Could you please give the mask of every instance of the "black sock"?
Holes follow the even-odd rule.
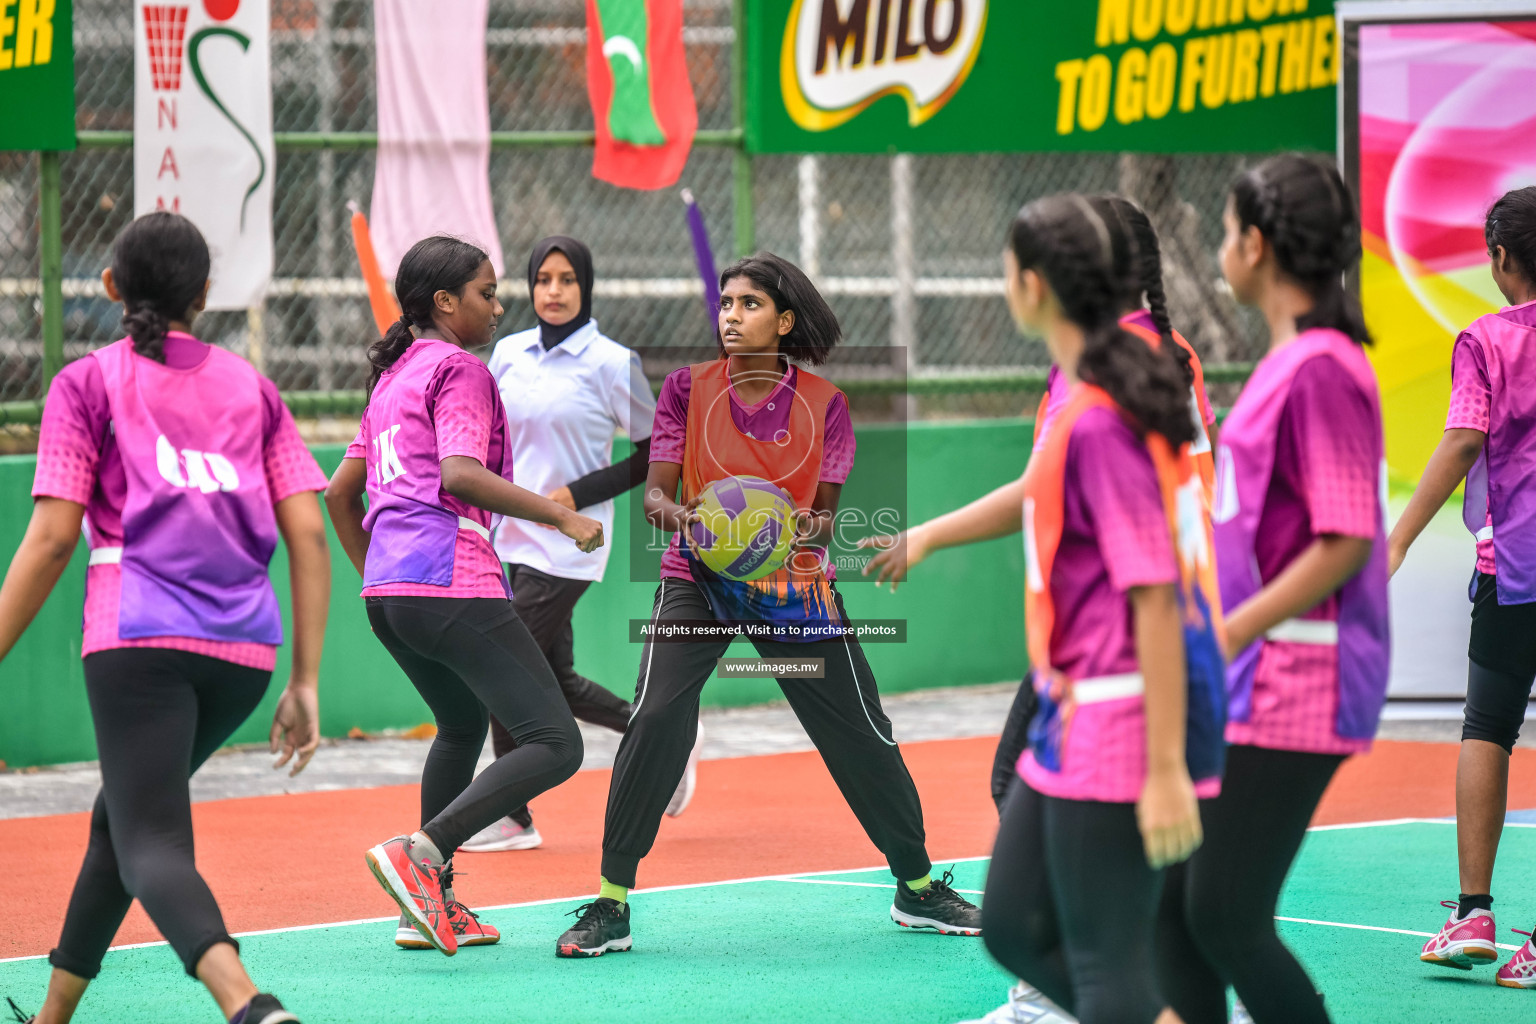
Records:
[[[1492,896],[1487,894],[1471,894],[1461,893],[1459,897],[1459,904],[1457,912],[1458,917],[1466,917],[1473,909],[1491,910]]]

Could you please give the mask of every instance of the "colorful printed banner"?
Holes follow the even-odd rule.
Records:
[[[76,145],[74,109],[74,71],[72,37],[72,0],[12,0],[0,4],[0,112],[0,150],[73,150]]]
[[[1326,151],[1334,148],[1337,57],[1332,0],[1103,0],[1045,4],[1008,0],[748,0],[748,147],[757,152],[887,152],[1068,151],[1229,152],[1297,148]]]
[[[462,237],[486,251],[499,276],[505,266],[493,209],[488,174],[490,135],[486,69],[486,36],[488,0],[379,0],[374,4],[379,142],[370,216],[373,238],[384,274],[392,279],[402,255],[418,240],[438,233]]]
[[[1358,99],[1355,111],[1346,112],[1346,127],[1358,137],[1358,178],[1364,233],[1361,293],[1368,324],[1376,341],[1371,354],[1381,384],[1390,469],[1398,479],[1416,482],[1443,431],[1449,396],[1451,355],[1455,337],[1469,322],[1506,304],[1491,278],[1483,224],[1488,207],[1506,190],[1536,183],[1536,20],[1512,22],[1441,22],[1361,25],[1358,29]]]
[[[172,209],[190,218],[206,237],[213,259],[208,309],[243,309],[262,302],[273,270],[272,201],[275,160],[272,139],[269,32],[269,0],[204,0],[194,4],[136,3],[134,7],[135,72],[134,161],[135,216],[159,209]]]

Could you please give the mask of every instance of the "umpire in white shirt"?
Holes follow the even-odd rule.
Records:
[[[516,483],[601,521],[605,536],[613,536],[614,497],[644,482],[656,402],[635,352],[601,334],[591,315],[593,268],[590,251],[580,240],[554,235],[538,242],[530,257],[526,274],[538,325],[499,340],[489,362],[506,409]],[[557,531],[526,520],[504,519],[494,537],[495,548],[506,565],[517,611],[546,655],[575,717],[623,733],[633,706],[603,686],[575,673],[571,617],[576,603],[592,582],[602,580],[611,545],[583,553]],[[483,830],[460,848],[467,853],[531,849],[543,842],[526,807]],[[499,758],[516,743],[493,716],[491,726],[493,749]],[[637,448],[628,459],[612,463],[615,430],[624,432]]]

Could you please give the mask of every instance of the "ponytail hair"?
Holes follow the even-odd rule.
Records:
[[[1240,175],[1231,187],[1231,205],[1242,229],[1257,227],[1273,251],[1279,269],[1309,292],[1315,305],[1296,320],[1297,329],[1330,328],[1342,332],[1360,345],[1372,343],[1357,300],[1345,290],[1345,275],[1357,265],[1361,251],[1361,225],[1353,197],[1334,165],[1291,152],[1270,158]]]
[[[1188,386],[1166,344],[1156,349],[1126,332],[1119,322],[1125,296],[1138,289],[1139,268],[1131,238],[1120,218],[1104,216],[1088,198],[1069,192],[1036,200],[1022,207],[1011,228],[1009,242],[1020,269],[1034,269],[1045,279],[1066,317],[1083,331],[1086,343],[1078,364],[1078,377],[1105,390],[1142,430],[1159,433],[1175,446],[1194,441],[1194,424],[1189,412]]]
[[[720,288],[736,277],[746,277],[767,294],[778,312],[793,311],[794,323],[789,333],[780,339],[780,351],[791,358],[813,365],[822,365],[841,338],[841,329],[836,315],[804,272],[791,262],[770,252],[761,252],[731,264],[720,275]]]
[[[1149,218],[1141,206],[1127,197],[1116,194],[1101,194],[1090,200],[1105,219],[1118,218],[1130,238],[1136,269],[1132,293],[1125,296],[1121,306],[1122,313],[1143,308],[1143,301],[1157,330],[1164,348],[1172,355],[1188,385],[1193,387],[1195,376],[1191,352],[1175,341],[1165,293],[1158,236]]]
[[[369,399],[383,373],[392,367],[416,339],[411,327],[426,330],[432,328],[436,293],[443,290],[460,296],[465,285],[475,278],[488,255],[474,244],[448,236],[433,236],[415,243],[401,260],[396,274],[394,288],[403,315],[367,351],[372,370],[365,389]]]
[[[1508,191],[1495,202],[1488,212],[1485,225],[1485,238],[1490,257],[1494,256],[1497,247],[1502,246],[1513,264],[1528,285],[1536,286],[1536,185]]]
[[[119,234],[112,247],[111,265],[112,279],[125,307],[121,325],[137,354],[164,364],[164,340],[172,321],[190,321],[194,313],[192,308],[208,285],[211,260],[208,247],[198,228],[184,216],[168,211],[155,211],[135,219]]]

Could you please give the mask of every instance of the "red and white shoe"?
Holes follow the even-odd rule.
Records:
[[[480,920],[477,914],[455,899],[448,902],[448,917],[459,947],[489,945],[499,942],[500,934],[495,927]],[[421,935],[408,917],[402,913],[394,944],[405,949],[431,949],[436,947]]]
[[[1437,934],[1422,947],[1420,961],[1467,971],[1475,966],[1493,963],[1498,959],[1494,915],[1490,910],[1474,909],[1464,917],[1459,917],[1457,911],[1459,903],[1444,900],[1441,905],[1452,909],[1453,913]]]
[[[446,955],[454,955],[458,945],[441,882],[444,864],[415,848],[409,836],[398,836],[366,852],[365,860],[376,878],[421,936]]]
[[[1525,935],[1528,939],[1496,973],[1496,983],[1501,986],[1515,988],[1536,989],[1536,943],[1531,932],[1525,932],[1518,929],[1511,929],[1517,933]]]

